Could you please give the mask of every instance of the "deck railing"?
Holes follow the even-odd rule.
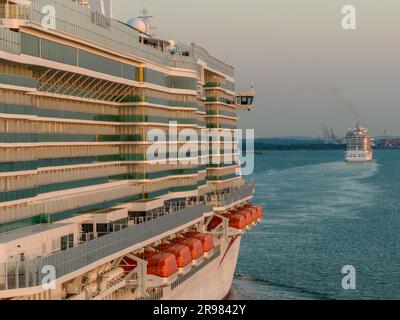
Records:
[[[20,5],[16,4],[11,4],[4,3],[0,4],[0,19],[9,19],[24,20],[28,20],[28,15],[29,11],[27,6]]]
[[[255,189],[255,185],[253,181],[247,181],[241,188],[233,190],[223,193],[209,196],[212,205],[219,208],[228,206],[233,203],[236,203],[243,199],[250,198],[253,194]]]

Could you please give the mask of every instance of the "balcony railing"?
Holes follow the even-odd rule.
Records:
[[[208,196],[208,201],[210,201],[213,207],[217,207],[219,208],[228,206],[231,204],[239,202],[244,199],[251,197],[254,193],[255,187],[254,181],[247,181],[241,188],[232,190],[218,194]]]
[[[20,5],[16,4],[12,4],[2,3],[4,4],[0,4],[0,19],[9,19],[24,20],[28,20],[29,15],[29,11],[27,6]]]

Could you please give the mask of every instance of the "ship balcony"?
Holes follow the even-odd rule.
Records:
[[[220,193],[209,195],[207,200],[211,203],[216,211],[223,211],[230,207],[237,205],[239,203],[252,199],[254,190],[255,190],[255,186],[254,181],[246,181],[244,185],[239,188],[233,188],[228,191],[224,191]]]
[[[26,0],[4,1],[0,1],[0,28],[11,29],[18,29],[22,26],[28,25],[29,20],[29,15],[31,2]]]

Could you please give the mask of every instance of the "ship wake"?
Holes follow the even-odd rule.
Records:
[[[279,170],[271,170],[257,177],[256,197],[260,199],[264,199],[265,203],[259,203],[269,209],[269,224],[298,224],[300,220],[320,219],[326,217],[331,217],[356,219],[363,212],[363,208],[373,205],[377,191],[367,180],[377,174],[380,166],[375,162],[365,163],[357,165],[352,165],[339,161],[331,162]]]

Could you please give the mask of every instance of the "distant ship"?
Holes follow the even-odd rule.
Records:
[[[367,128],[363,127],[359,122],[354,129],[349,129],[349,130],[346,136],[347,144],[347,148],[345,158],[346,162],[359,162],[372,161],[373,157],[372,143],[373,139],[369,132]]]

